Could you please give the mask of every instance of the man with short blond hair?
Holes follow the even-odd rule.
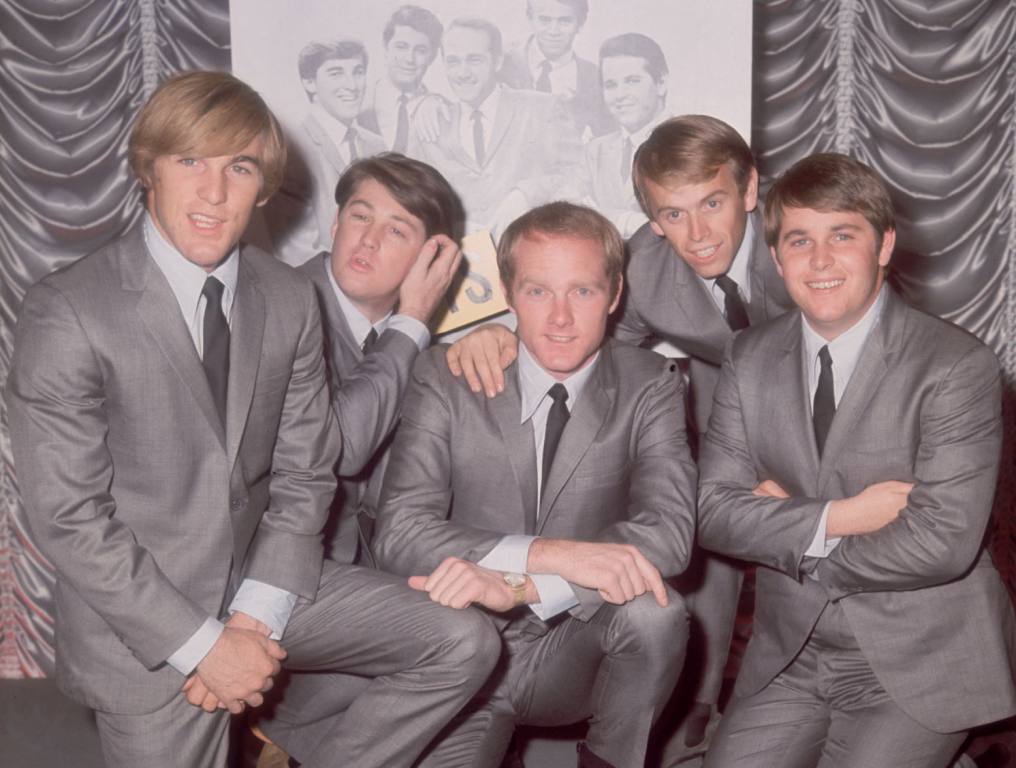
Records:
[[[662,582],[685,567],[694,531],[693,491],[696,473],[685,442],[681,376],[673,363],[644,350],[603,340],[609,313],[617,305],[622,284],[623,242],[611,224],[594,210],[566,203],[552,203],[529,212],[509,225],[498,247],[498,266],[509,303],[519,320],[519,360],[507,370],[505,395],[488,401],[449,373],[440,347],[420,355],[416,364],[383,486],[375,551],[381,566],[406,577],[435,602],[463,611],[473,605],[494,615],[506,647],[500,670],[424,758],[422,766],[499,765],[516,724],[555,725],[590,719],[589,733],[579,752],[579,766],[633,768],[643,766],[649,733],[681,669],[688,619],[681,598]]]
[[[487,677],[499,650],[495,633],[483,616],[440,609],[393,576],[323,561],[320,532],[333,494],[341,441],[329,403],[318,305],[310,281],[261,250],[238,243],[253,211],[273,194],[286,156],[278,123],[256,91],[225,72],[189,72],[171,78],[157,89],[137,119],[128,149],[131,165],[145,189],[147,211],[141,223],[116,241],[43,279],[28,292],[19,317],[7,397],[16,470],[33,536],[56,569],[57,677],[63,692],[94,709],[106,763],[112,767],[167,765],[219,768],[227,763],[229,714],[260,706],[281,667],[343,671],[368,679],[343,718],[300,756],[307,766],[335,765],[335,754],[358,766],[407,766]]]

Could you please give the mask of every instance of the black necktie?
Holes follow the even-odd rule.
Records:
[[[485,148],[483,127],[482,120],[482,112],[479,110],[472,111],[474,152],[477,165],[482,166],[485,159]]]
[[[721,275],[714,279],[725,295],[724,302],[726,320],[731,330],[736,332],[750,325],[747,312],[739,293],[737,283],[726,275]]]
[[[548,416],[545,431],[542,460],[541,494],[545,487],[560,439],[569,417],[569,413],[566,403],[568,396],[567,390],[563,384],[556,383],[549,389],[548,394],[553,400]]]
[[[633,146],[630,137],[625,137],[622,147],[621,155],[620,174],[623,181],[630,181],[632,172],[632,162]]]
[[[823,346],[818,352],[821,368],[813,404],[813,425],[819,457],[821,457],[829,430],[835,414],[834,384],[833,380],[832,359],[827,346]]]
[[[535,83],[535,89],[542,92],[549,93],[551,92],[551,86],[550,77],[551,65],[549,61],[544,61],[541,65],[540,73]]]
[[[345,140],[345,142],[348,146],[349,162],[352,163],[358,159],[356,144],[357,131],[354,126],[350,125],[347,129]]]
[[[393,147],[393,151],[401,153],[405,153],[408,143],[409,121],[407,102],[409,97],[405,94],[400,94],[399,99],[396,133]]]
[[[225,426],[227,389],[229,370],[229,327],[222,309],[222,298],[225,285],[217,279],[211,276],[206,279],[202,292],[206,302],[203,321],[203,348],[202,363],[220,419]]]
[[[369,353],[378,339],[379,335],[377,331],[374,327],[372,327],[362,343],[361,348],[364,354]]]

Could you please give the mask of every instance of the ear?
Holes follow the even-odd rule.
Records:
[[[339,209],[337,209],[336,213],[331,225],[330,232],[330,236],[333,242],[334,242],[336,234],[338,229],[339,223]]]
[[[618,279],[618,285],[616,294],[608,310],[608,315],[614,312],[620,301],[624,287],[624,280],[623,275],[620,275]]]
[[[307,93],[309,98],[316,96],[317,92],[317,88],[315,80],[311,79],[301,78],[302,85]]]
[[[512,295],[503,281],[504,280],[500,280],[499,282],[509,310],[514,314],[516,311],[513,305]]]
[[[664,232],[658,223],[654,220],[650,218],[650,225],[651,229],[657,236],[661,237],[665,237]]]
[[[751,212],[757,207],[758,201],[758,187],[759,179],[757,169],[753,168],[750,171],[749,176],[743,197],[744,207],[745,212]]]
[[[883,234],[882,243],[879,253],[878,260],[879,266],[884,268],[889,265],[896,241],[896,229],[889,229]]]
[[[769,249],[772,258],[774,262],[778,273],[781,278],[784,276],[781,264],[778,257],[776,247],[770,247]]]

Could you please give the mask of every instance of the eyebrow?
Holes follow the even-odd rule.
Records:
[[[694,205],[698,205],[706,201],[719,196],[725,197],[729,195],[728,191],[721,188],[717,188],[699,199]],[[658,208],[656,212],[659,215],[670,210],[680,211],[685,209],[670,205],[666,205]]]
[[[249,163],[257,167],[260,167],[260,162],[258,158],[248,155],[242,155],[233,156],[232,163]]]
[[[422,229],[422,226],[414,221],[398,214],[393,214],[390,218],[413,228]],[[367,208],[371,211],[376,210],[374,206],[367,201],[361,198],[352,198],[347,204],[348,207],[358,204]]]

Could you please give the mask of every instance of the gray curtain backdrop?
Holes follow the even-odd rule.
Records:
[[[771,0],[755,3],[754,144],[765,183],[802,156],[817,150],[840,150],[866,161],[890,180],[900,212],[899,250],[894,261],[894,282],[912,302],[975,332],[996,350],[1007,373],[1007,450],[997,516],[995,556],[1013,587],[1015,542],[1008,512],[1016,495],[1014,463],[1016,348],[1016,5],[1009,0]],[[156,85],[169,74],[190,68],[230,68],[228,0],[63,0],[0,0],[0,381],[7,379],[13,328],[22,295],[35,280],[121,234],[140,216],[140,193],[126,166],[126,142],[132,118]],[[5,403],[0,402],[0,677],[49,676],[53,665],[52,567],[31,543],[11,464]]]

